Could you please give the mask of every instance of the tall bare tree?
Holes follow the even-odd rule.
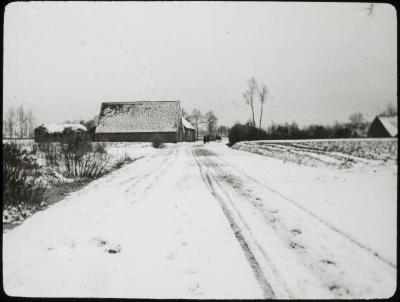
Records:
[[[8,109],[6,120],[7,127],[8,133],[10,138],[12,138],[14,134],[15,120],[15,111],[13,107],[12,107]]]
[[[263,111],[264,103],[266,102],[266,98],[268,97],[269,92],[267,86],[264,84],[262,84],[261,87],[258,92],[259,96],[259,100],[261,105],[260,114],[259,128],[261,129],[262,121]]]
[[[3,138],[7,136],[8,131],[8,127],[6,119],[3,119]]]
[[[356,112],[349,116],[349,120],[350,120],[354,128],[356,134],[360,136],[361,132],[363,125],[365,121],[363,114],[360,112]]]
[[[217,118],[213,111],[210,111],[206,113],[206,118],[208,129],[208,133],[209,135],[213,135],[216,129],[218,119]]]
[[[33,138],[34,134],[35,121],[33,113],[31,109],[30,109],[27,114],[26,117],[27,119],[28,135],[29,138]]]
[[[203,122],[204,122],[204,117],[202,113],[197,109],[193,109],[193,110],[191,114],[188,118],[193,125],[195,126],[196,130],[196,140],[198,140],[199,130],[199,124]]]
[[[23,138],[24,134],[26,120],[25,116],[25,112],[23,106],[21,105],[17,110],[17,119],[19,130],[19,134],[20,138]]]
[[[258,85],[256,80],[253,76],[252,78],[248,80],[247,85],[248,83],[248,89],[242,94],[245,100],[246,104],[250,105],[252,113],[252,118],[254,128],[256,124],[255,122],[254,107],[254,98],[256,93],[258,89]]]

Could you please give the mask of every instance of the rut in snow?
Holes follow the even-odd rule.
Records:
[[[257,184],[267,189],[271,192],[278,195],[280,197],[289,202],[298,208],[319,221],[329,228],[335,232],[339,234],[360,248],[361,248],[367,252],[381,261],[395,269],[397,268],[396,264],[392,263],[390,260],[386,259],[373,249],[361,243],[352,237],[336,227],[324,219],[320,217],[312,212],[292,199],[284,195],[283,194],[255,178],[251,175],[241,169],[230,164],[224,160],[218,157],[216,153],[207,150],[208,154],[214,156],[215,160],[219,161],[223,164],[233,169],[246,176],[246,178],[251,180]]]
[[[265,277],[263,273],[259,263],[250,248],[249,245],[243,235],[243,233],[237,222],[235,220],[234,216],[231,211],[226,205],[222,197],[218,194],[208,173],[204,171],[194,153],[193,155],[200,170],[202,178],[207,187],[211,193],[218,201],[233,231],[235,236],[239,243],[254,274],[256,279],[259,283],[264,295],[264,298],[274,298],[275,294],[271,286]],[[201,150],[207,152],[209,151]]]

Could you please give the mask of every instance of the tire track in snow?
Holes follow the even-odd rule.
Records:
[[[264,298],[268,299],[275,298],[275,294],[270,284],[265,277],[262,270],[260,265],[255,256],[250,248],[248,243],[244,237],[243,232],[236,221],[232,212],[227,206],[226,203],[221,195],[217,193],[214,183],[217,183],[216,179],[214,178],[202,168],[203,163],[198,158],[192,148],[192,154],[199,169],[203,180],[211,194],[216,198],[220,205],[230,225],[239,244],[242,249],[247,260],[252,270],[259,285],[263,292]],[[266,256],[265,250],[263,251],[264,256]],[[223,190],[220,184],[219,187]],[[243,220],[242,222],[244,225],[245,223]],[[260,246],[257,247],[261,248]]]
[[[261,186],[267,189],[271,192],[277,195],[283,199],[289,202],[312,217],[332,230],[345,238],[355,245],[364,250],[381,261],[393,268],[397,270],[397,265],[393,263],[389,260],[385,258],[372,248],[365,245],[361,243],[349,235],[333,225],[331,223],[320,217],[308,209],[292,199],[284,195],[280,192],[268,185],[263,183],[246,172],[242,169],[236,167],[219,157],[217,153],[207,150],[211,155],[213,155],[216,161],[219,161],[229,167],[237,171],[248,179]]]
[[[152,160],[148,162],[148,163],[135,173],[135,175],[129,179],[131,182],[124,190],[124,192],[128,193],[133,191],[135,194],[137,191],[137,185],[140,183],[144,183],[145,181],[150,179],[146,188],[149,189],[160,176],[167,171],[174,162],[176,158],[178,152],[178,148],[169,151],[163,156],[158,156],[157,160]],[[124,182],[127,183],[128,181]]]
[[[134,197],[130,204],[131,205],[138,200],[139,197],[146,193],[146,191],[152,187],[157,180],[172,164],[176,157],[178,149],[173,149],[163,154],[157,153],[149,156],[144,164],[138,169],[134,171],[134,175],[129,177],[119,181],[118,177],[120,173],[116,175],[113,179],[118,187],[125,184],[130,181],[131,181],[128,186],[119,190],[127,194],[133,191],[132,197]],[[100,216],[95,216],[91,218],[91,222],[87,222],[86,232],[92,229],[94,225],[101,223],[104,224],[105,222],[118,216],[117,211],[126,211],[126,208],[122,207],[120,210],[109,211]],[[131,167],[123,167],[133,169],[135,165],[133,162]],[[137,187],[141,184],[146,184],[145,186]],[[151,181],[149,181],[149,177],[151,177]]]

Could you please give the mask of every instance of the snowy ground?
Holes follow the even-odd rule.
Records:
[[[221,143],[180,143],[160,150],[144,146],[133,162],[92,183],[44,211],[35,214],[18,227],[3,234],[3,280],[6,293],[13,296],[171,298],[214,299],[249,298],[385,298],[394,294],[396,287],[396,197],[397,165],[391,162],[371,168],[366,161],[346,170],[328,166],[309,166],[229,148]],[[130,146],[115,144],[110,152],[124,156]]]

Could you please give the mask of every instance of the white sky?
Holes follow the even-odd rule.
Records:
[[[388,4],[377,4],[369,16],[366,3],[296,3],[262,2],[244,3],[212,2],[193,3],[75,2],[13,2],[6,7],[4,29],[4,109],[23,104],[26,109],[32,108],[38,123],[49,122],[62,122],[67,119],[89,119],[99,112],[101,101],[170,100],[180,100],[187,111],[197,108],[203,111],[214,110],[221,124],[230,126],[236,121],[244,122],[251,116],[250,108],[243,102],[242,93],[246,88],[246,81],[253,76],[258,80],[267,84],[273,98],[265,105],[264,126],[274,122],[296,121],[301,125],[313,123],[332,123],[336,120],[345,122],[351,113],[359,111],[371,118],[385,107],[388,102],[397,103],[396,36],[397,19],[395,9]],[[259,115],[257,106],[256,119]]]

